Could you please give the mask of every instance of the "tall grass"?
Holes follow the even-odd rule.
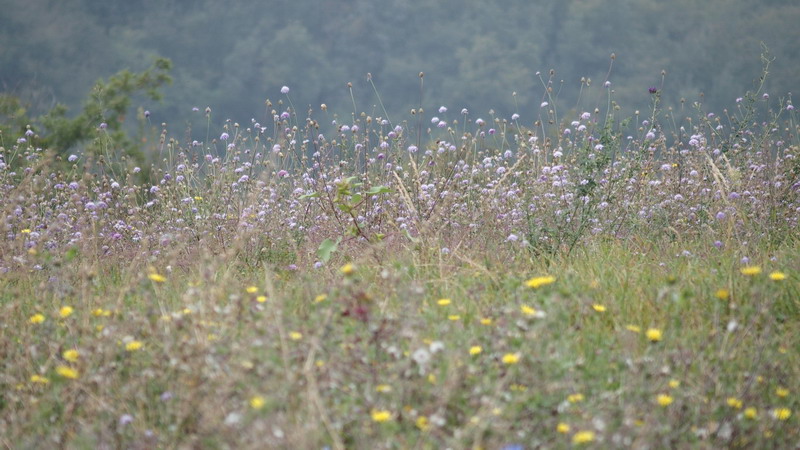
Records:
[[[4,319],[0,328],[0,440],[6,447],[78,447],[507,448],[562,447],[587,444],[602,447],[785,447],[796,445],[800,362],[798,230],[800,170],[797,120],[792,104],[755,91],[730,111],[715,115],[702,110],[686,121],[659,109],[660,90],[655,89],[652,111],[619,122],[609,93],[609,110],[559,112],[544,102],[538,117],[482,118],[441,107],[420,127],[422,112],[399,124],[361,112],[345,120],[322,109],[303,118],[288,99],[272,105],[268,124],[226,122],[212,135],[210,109],[202,131],[161,132],[151,166],[143,171],[113,151],[62,158],[37,146],[37,130],[2,141],[0,175],[4,235],[0,241],[0,300]]]

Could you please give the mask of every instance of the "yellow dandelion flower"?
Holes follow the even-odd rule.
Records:
[[[246,292],[250,294],[254,294],[254,293],[258,292],[258,287],[256,286],[249,286],[246,288]]]
[[[510,365],[518,363],[520,359],[520,355],[517,353],[508,353],[504,355],[503,354],[502,361],[504,364]]]
[[[592,307],[596,312],[604,312],[606,311],[606,307],[604,305],[600,304],[593,304]]]
[[[526,305],[522,305],[520,309],[523,314],[527,316],[535,316],[537,312],[534,308],[531,307]]]
[[[77,379],[79,376],[79,372],[71,367],[63,365],[61,365],[56,368],[56,373],[61,376],[68,379]]]
[[[679,380],[673,379],[668,382],[668,386],[673,389],[675,389],[679,387],[681,383]]]
[[[757,410],[757,409],[753,407],[749,407],[744,410],[743,414],[745,418],[752,420],[756,419],[758,415]]]
[[[166,281],[166,277],[164,277],[164,276],[154,272],[155,273],[152,273],[148,274],[148,278],[152,281],[156,283],[162,283]]]
[[[461,317],[460,315],[449,315],[448,318],[448,320],[453,321],[458,321],[462,318]]]
[[[673,403],[673,399],[674,398],[669,395],[665,394],[659,394],[656,399],[658,404],[663,407],[669,406],[669,405]]]
[[[786,277],[785,273],[778,271],[774,271],[769,274],[769,278],[774,281],[782,281],[786,279]]]
[[[758,266],[747,266],[740,269],[740,273],[746,276],[754,276],[758,275],[762,273],[762,269]]]
[[[289,338],[296,341],[302,339],[303,336],[302,333],[295,331],[293,331],[289,333]]]
[[[32,315],[28,320],[29,323],[34,324],[40,324],[44,322],[45,321],[45,317],[42,313],[39,313]]]
[[[477,355],[481,353],[482,351],[482,347],[478,346],[472,346],[471,348],[470,346],[469,353],[471,355]]]
[[[390,411],[385,410],[371,410],[371,417],[374,422],[381,423],[391,420],[392,416]]]
[[[650,329],[646,330],[645,334],[648,340],[652,342],[657,342],[662,340],[662,332],[660,329],[654,328],[648,328]]]
[[[100,317],[102,316],[104,311],[103,310],[102,308],[97,308],[93,310],[92,311],[92,315],[95,317]]]
[[[440,306],[447,306],[451,304],[451,299],[447,298],[444,298],[437,300],[437,304]]]
[[[492,325],[493,321],[491,318],[481,318],[479,322],[483,325]]]
[[[574,404],[575,403],[582,402],[585,398],[583,394],[579,393],[574,393],[576,394],[572,394],[567,397],[567,401]]]
[[[255,395],[249,399],[249,403],[251,408],[258,410],[262,409],[265,405],[265,400],[263,397],[259,395]]]
[[[593,442],[595,439],[595,433],[592,431],[579,431],[573,436],[572,440],[573,444],[578,445]]]
[[[355,272],[355,268],[352,264],[348,263],[346,264],[340,268],[340,272],[345,276],[349,276],[353,274]]]
[[[557,279],[553,276],[548,276],[544,276],[536,277],[530,279],[525,282],[526,286],[531,288],[536,289],[540,287],[554,283]]]
[[[131,352],[139,350],[143,347],[143,343],[140,341],[136,340],[132,340],[125,345],[125,349],[126,351]]]
[[[429,374],[427,378],[427,381],[432,384],[435,384],[437,380],[436,375],[432,374]]]
[[[194,196],[194,200],[197,201],[202,201],[203,199],[203,197],[201,196]]]
[[[314,302],[317,303],[319,303],[324,301],[327,299],[327,295],[325,294],[319,294],[314,298]]]
[[[77,362],[79,358],[79,353],[78,351],[74,349],[70,349],[63,352],[62,356],[66,361],[73,362]]]
[[[772,411],[772,415],[775,419],[784,421],[789,419],[791,417],[792,413],[791,409],[787,408],[777,408]]]
[[[789,389],[782,387],[777,387],[775,392],[778,397],[784,398],[788,396],[790,392]]]
[[[21,233],[26,234],[30,234],[31,232],[31,230],[27,228],[21,230]]]
[[[420,416],[416,419],[415,423],[416,427],[420,429],[422,431],[426,431],[429,427],[429,421],[427,417],[425,416]]]
[[[556,428],[556,432],[563,434],[569,433],[569,432],[571,428],[568,424],[564,423],[559,423]]]
[[[390,385],[384,384],[379,384],[381,385],[377,385],[375,389],[377,393],[378,392],[383,393],[387,393],[392,391],[392,387]]]
[[[38,375],[32,375],[30,379],[31,382],[35,384],[47,384],[49,383],[49,379],[45,377]]]
[[[624,327],[629,331],[636,333],[640,333],[641,331],[641,327],[636,325],[629,324]]]
[[[256,297],[256,301],[259,303],[263,303],[267,301],[267,297],[263,295],[260,295]]]
[[[741,409],[743,405],[743,401],[735,397],[728,397],[726,401],[727,405],[732,408],[737,409]]]
[[[64,306],[60,308],[59,312],[59,316],[62,318],[66,318],[73,314],[74,310],[71,306]]]
[[[726,289],[718,289],[715,293],[715,297],[720,300],[728,300],[730,296],[730,292]]]

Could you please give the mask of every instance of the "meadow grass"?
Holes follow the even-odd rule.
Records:
[[[105,154],[78,154],[65,160],[37,146],[34,130],[3,145],[0,178],[5,237],[0,242],[0,356],[0,441],[6,447],[349,448],[560,448],[578,446],[651,448],[790,447],[800,442],[797,394],[800,390],[800,250],[797,238],[800,171],[795,113],[784,101],[761,122],[749,111],[769,99],[753,96],[723,119],[705,112],[681,125],[655,105],[628,138],[613,121],[613,111],[575,113],[575,119],[560,120],[548,106],[527,128],[518,118],[469,119],[469,112],[449,116],[444,106],[430,128],[357,114],[343,126],[337,117],[327,137],[316,118],[299,119],[293,107],[276,106],[271,125],[225,123],[218,139],[172,138],[164,127],[148,179],[109,146]]]

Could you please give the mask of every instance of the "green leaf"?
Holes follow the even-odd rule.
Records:
[[[371,188],[367,191],[366,192],[367,195],[377,195],[391,192],[391,190],[389,187],[382,185],[378,186],[375,186]]]
[[[335,241],[329,239],[325,239],[320,245],[317,251],[317,255],[321,262],[327,263],[332,255],[338,248],[338,244],[341,242],[342,238],[340,237]]]
[[[351,199],[350,203],[352,207],[354,207],[359,204],[362,200],[362,195],[358,193],[351,195]]]
[[[301,195],[299,198],[299,199],[303,200],[312,198],[316,198],[320,196],[321,195],[317,192],[313,192],[313,193]]]

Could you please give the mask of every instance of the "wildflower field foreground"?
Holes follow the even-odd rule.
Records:
[[[563,448],[575,445],[602,448],[791,448],[800,444],[800,240],[800,140],[792,103],[756,91],[717,115],[697,107],[687,119],[659,108],[659,89],[651,89],[653,109],[619,122],[609,93],[609,108],[558,112],[546,97],[538,117],[478,118],[465,111],[416,111],[400,124],[370,112],[335,118],[325,108],[298,116],[286,87],[267,123],[214,123],[209,110],[196,112],[203,126],[173,130],[165,125],[145,165],[118,149],[104,122],[96,124],[96,137],[87,150],[65,155],[40,147],[36,128],[2,136],[0,171],[0,310],[0,445],[11,448]]]

